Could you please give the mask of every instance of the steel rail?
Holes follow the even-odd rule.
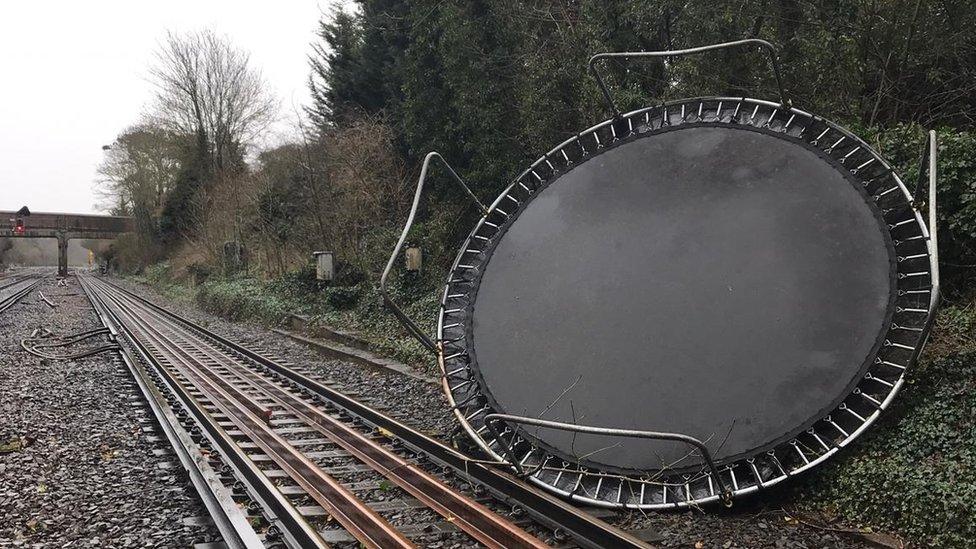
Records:
[[[269,510],[271,523],[276,524],[291,546],[306,548],[328,547],[315,529],[307,523],[297,510],[255,464],[239,448],[235,441],[218,425],[217,421],[173,376],[167,369],[155,367],[155,371],[160,374],[163,383],[168,391],[175,395],[203,429],[207,437],[220,452],[225,461],[235,472],[237,477],[247,485],[249,494],[265,509]],[[145,364],[155,366],[148,349],[144,347],[140,341],[128,335],[116,313],[105,306],[105,313],[112,319],[120,334],[130,342]],[[93,301],[103,302],[103,297],[96,288],[88,293]]]
[[[175,369],[184,375],[210,400],[251,440],[258,446],[341,525],[365,546],[383,549],[396,547],[413,548],[414,544],[350,491],[316,465],[278,434],[274,433],[248,397],[215,375],[186,349],[176,344],[171,333],[167,334],[157,326],[152,325],[129,305],[114,296],[108,296],[127,320],[126,327],[137,337],[143,338],[143,342],[158,359],[170,362]]]
[[[0,299],[0,313],[4,312],[25,297],[38,286],[39,286],[43,279],[38,278],[24,287],[24,288],[17,290],[12,294],[4,298]],[[0,289],[5,289],[30,279],[31,278],[26,278],[17,281]]]
[[[485,546],[498,548],[519,547],[548,547],[543,542],[482,505],[461,494],[400,456],[332,417],[313,405],[295,396],[251,369],[234,364],[237,359],[225,353],[212,352],[213,345],[179,326],[175,322],[144,306],[130,300],[132,305],[152,317],[154,321],[167,325],[180,336],[180,348],[196,348],[213,361],[222,365],[237,379],[259,391],[296,416],[303,419],[320,433],[389,479]]]
[[[583,547],[594,548],[616,547],[647,548],[651,546],[631,535],[556,497],[505,472],[473,459],[442,443],[340,392],[314,380],[263,355],[211,331],[127,290],[107,281],[99,282],[131,297],[152,309],[268,369],[281,375],[366,422],[390,433],[410,449],[424,455],[439,465],[449,469],[459,476],[483,487],[497,499],[521,508],[532,518],[543,525],[566,534]]]
[[[7,278],[1,279],[4,282],[0,286],[0,290],[2,290],[16,285],[21,282],[31,277],[28,275],[21,275],[11,275],[8,282]]]
[[[232,494],[223,485],[205,457],[194,444],[191,436],[182,426],[160,391],[156,388],[139,359],[128,347],[119,346],[120,357],[133,377],[174,452],[188,474],[193,485],[213,520],[225,544],[231,549],[259,549],[265,546],[233,498]],[[114,340],[123,329],[98,296],[94,295],[82,277],[79,281],[85,294],[100,320]]]

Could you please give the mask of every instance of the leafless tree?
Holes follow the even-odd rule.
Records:
[[[267,91],[268,87],[259,70],[251,66],[249,54],[235,47],[225,38],[209,30],[181,34],[169,33],[157,52],[156,62],[149,72],[156,87],[156,103],[155,116],[164,127],[177,133],[196,136],[199,146],[204,147],[215,170],[219,172],[231,167],[243,157],[244,150],[275,118],[278,103]]]
[[[106,146],[104,158],[97,171],[98,175],[96,191],[102,209],[118,215],[157,215],[162,207],[165,196],[174,183],[179,168],[178,151],[178,137],[158,127],[148,124],[140,124],[127,129],[110,145]]]

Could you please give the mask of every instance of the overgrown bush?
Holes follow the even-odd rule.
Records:
[[[925,367],[911,371],[903,393],[896,402],[896,408],[883,417],[882,424],[873,428],[848,453],[821,469],[804,500],[806,506],[834,514],[854,522],[901,533],[926,546],[966,548],[976,546],[976,400],[976,352],[943,358]]]
[[[961,293],[976,280],[976,132],[943,128],[938,131],[939,144],[938,187],[938,222],[942,271],[946,288],[951,293]],[[913,190],[918,180],[919,159],[922,153],[925,132],[918,125],[900,125],[888,129],[868,131],[882,156],[893,163],[909,188]],[[928,158],[926,154],[924,165],[928,166]],[[922,200],[927,200],[927,193],[923,195]]]

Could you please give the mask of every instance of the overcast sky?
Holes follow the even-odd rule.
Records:
[[[0,10],[0,210],[15,210],[25,205],[36,211],[94,212],[96,200],[93,191],[96,168],[102,157],[101,146],[112,142],[122,129],[135,122],[151,101],[152,87],[147,80],[147,66],[167,30],[183,31],[210,28],[229,37],[235,45],[250,52],[252,63],[262,71],[286,114],[308,101],[305,85],[308,74],[307,57],[319,16],[337,0],[291,0],[280,2],[213,0],[172,0],[161,2],[87,0],[50,2],[4,2]]]

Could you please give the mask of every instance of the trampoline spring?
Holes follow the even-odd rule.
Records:
[[[558,484],[564,472],[563,470],[559,470],[552,484],[554,486],[558,486]]]
[[[719,100],[716,110],[716,119],[717,121],[721,121],[721,116],[723,104],[723,101]]]
[[[876,200],[892,192],[899,190],[899,187],[892,187],[887,190],[883,192],[878,194],[875,198]]]
[[[875,363],[879,364],[884,365],[896,368],[901,370],[905,370],[906,366],[895,363],[878,358]]]
[[[863,391],[859,388],[855,388],[852,394],[861,396],[873,404],[875,407],[880,409],[882,407],[882,403],[869,394]]]
[[[771,123],[775,117],[779,110],[774,108],[774,109],[769,117],[763,125],[764,128],[769,128]]]
[[[894,387],[894,384],[887,381],[881,378],[874,376],[869,372],[864,376],[866,380],[870,380],[875,381],[887,387],[892,388]]]
[[[556,172],[557,171],[553,164],[550,161],[548,157],[548,156],[545,157],[545,162],[552,172]]]
[[[569,158],[565,151],[565,149],[560,149],[560,152],[564,158],[567,164],[571,164],[572,163]]]
[[[647,484],[643,482],[641,482],[638,504],[639,505],[643,505],[646,491],[646,488]],[[709,484],[711,484],[710,478],[709,480]]]
[[[702,119],[702,115],[704,102],[703,101],[699,103],[699,106],[697,116],[698,120],[701,121]]]
[[[786,123],[783,128],[784,130],[788,130],[788,129],[792,123],[796,116],[796,114],[792,114]]]
[[[884,346],[889,346],[903,349],[911,351],[915,351],[915,347],[895,342],[892,342],[886,341]]]
[[[817,433],[816,430],[811,428],[807,430],[807,434],[811,435],[824,449],[826,451],[830,451],[831,448],[829,447]]]
[[[632,119],[630,118],[627,119],[628,127],[628,131],[631,135],[634,132]]]
[[[451,386],[452,391],[456,391],[466,386],[473,384],[473,380],[469,379],[459,383],[459,384],[452,387]]]
[[[858,145],[843,157],[840,160],[841,163],[843,163],[852,155],[856,152],[862,148]]]
[[[485,407],[480,408],[474,412],[466,416],[465,417],[465,421],[469,421],[474,418],[488,410],[488,406],[483,406]]]
[[[530,170],[530,173],[536,178],[539,183],[543,182],[543,180],[534,170]]]
[[[755,464],[755,459],[750,457],[747,461],[751,467],[758,484],[760,487],[764,487],[763,479],[758,469]]]
[[[760,106],[757,104],[754,109],[751,115],[750,116],[750,122],[754,121],[755,117],[757,114]]]
[[[739,489],[739,485],[734,470],[731,466],[730,466],[725,469],[729,471],[729,473],[734,490],[738,490]]]
[[[902,260],[909,260],[921,258],[927,258],[929,254],[925,253],[920,253],[922,254],[918,254],[907,256],[905,256],[898,259]]]
[[[930,312],[926,309],[916,308],[908,308],[896,307],[896,312],[921,313],[926,313]],[[912,276],[920,274],[927,274],[925,273],[913,273],[905,276]]]
[[[602,148],[602,143],[599,137],[598,131],[594,130],[591,135],[593,135],[594,138],[597,146],[597,148]]]
[[[841,403],[838,409],[845,411],[852,415],[856,418],[863,423],[866,422],[866,419],[846,405],[846,403]],[[854,392],[857,393],[859,389],[855,389]]]
[[[800,449],[797,440],[792,440],[791,444],[799,455],[805,464],[809,464],[810,460],[806,456],[804,452]]]
[[[741,101],[737,103],[737,104],[732,115],[732,121],[736,120],[739,114],[742,103]]]
[[[775,450],[770,450],[766,453],[783,476],[789,476],[789,475],[784,468],[775,454]]]
[[[685,104],[681,104],[681,112],[680,117],[682,121],[686,121],[686,108]]]
[[[582,142],[581,136],[579,133],[576,138],[576,142],[579,146],[581,150],[581,156],[585,157],[588,153],[587,149],[584,146]]]
[[[570,492],[572,494],[576,494],[580,488],[585,474],[582,470],[578,474],[576,482],[573,488]]]
[[[931,288],[924,288],[926,289],[908,290],[899,290],[899,296],[909,295],[916,294],[927,294],[931,293]]]
[[[833,150],[841,143],[846,139],[846,138],[847,137],[842,135],[836,142],[825,150],[828,154],[832,153]]]
[[[846,438],[850,438],[850,434],[845,430],[839,426],[836,422],[832,420],[831,416],[827,415],[823,420],[832,426]]]
[[[505,197],[506,198],[512,201],[517,205],[515,206],[521,206],[521,202],[509,194],[506,194]]]
[[[828,125],[811,143],[812,145],[816,146],[819,144],[819,140],[823,138],[829,131],[830,129]]]
[[[866,167],[875,161],[875,160],[874,156],[868,160],[864,162],[863,163],[852,170],[852,173],[856,173],[862,169]]]
[[[495,211],[501,213],[506,219],[510,217],[508,213],[505,211],[497,207],[496,206]]]
[[[609,126],[611,131],[611,142],[617,140],[618,137],[615,130],[615,126],[612,122]]]

